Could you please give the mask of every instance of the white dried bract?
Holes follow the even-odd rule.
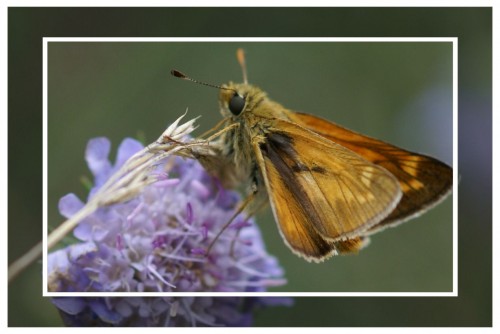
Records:
[[[164,131],[157,141],[157,143],[164,143],[170,140],[176,141],[180,140],[188,135],[198,127],[193,125],[199,117],[197,117],[183,124],[179,125],[179,122],[187,115],[187,109],[186,112],[181,116]]]

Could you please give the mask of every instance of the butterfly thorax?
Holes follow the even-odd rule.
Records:
[[[238,125],[226,132],[219,138],[218,143],[221,150],[221,156],[224,161],[222,169],[217,172],[218,176],[223,180],[226,186],[232,187],[239,184],[260,183],[261,176],[258,169],[254,150],[254,146],[265,140],[267,134],[272,123],[268,120],[278,117],[283,107],[277,103],[269,99],[266,93],[259,88],[255,86],[247,84],[238,84],[230,83],[222,87],[228,89],[221,89],[219,99],[221,112],[225,119],[224,128],[236,124]],[[231,111],[230,107],[231,99],[236,95],[244,99],[244,105],[240,113],[236,115]]]

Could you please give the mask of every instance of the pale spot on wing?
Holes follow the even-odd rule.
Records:
[[[371,192],[365,192],[367,193],[363,193],[363,195],[356,198],[356,201],[360,204],[364,204],[367,202],[372,202],[376,199],[375,198]]]
[[[356,199],[353,194],[353,193],[349,191],[347,192],[342,192],[343,198],[346,201],[350,203],[355,201]],[[337,203],[337,207],[339,206]],[[340,204],[342,204],[341,202]]]
[[[400,167],[407,173],[415,177],[417,176],[418,172],[419,163],[420,159],[417,157],[405,157],[405,162]]]
[[[365,166],[360,174],[361,174],[361,181],[368,187],[370,187],[372,182],[374,172],[374,168],[373,168],[370,166]]]
[[[408,181],[404,182],[400,182],[401,190],[402,188],[403,192],[408,193],[412,191],[417,191],[425,187],[425,185],[417,179],[409,179]]]
[[[414,179],[410,179],[412,180],[409,180],[410,187],[414,190],[418,190],[424,188],[424,184],[419,181],[420,180]]]
[[[401,182],[400,184],[401,188],[404,193],[408,193],[411,189],[411,187],[406,183],[405,182]]]

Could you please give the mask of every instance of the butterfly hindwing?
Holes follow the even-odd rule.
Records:
[[[379,140],[360,134],[323,119],[307,114],[293,112],[289,114],[290,120],[314,132],[331,141],[341,145],[356,153],[369,161],[386,169],[399,180],[403,195],[398,205],[390,215],[370,229],[371,233],[386,227],[395,225],[406,220],[435,205],[451,191],[453,177],[452,168],[432,157],[410,152]]]

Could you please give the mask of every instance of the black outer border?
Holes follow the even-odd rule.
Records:
[[[361,298],[296,298],[294,307],[280,309],[270,318],[256,325],[275,326],[492,326],[492,300],[491,183],[481,185],[467,182],[468,169],[462,168],[470,153],[468,134],[469,125],[461,120],[465,113],[473,113],[474,105],[468,104],[465,88],[476,87],[473,77],[463,74],[472,71],[467,66],[470,59],[477,57],[478,45],[489,51],[490,57],[482,62],[490,76],[480,80],[489,83],[488,95],[481,97],[489,111],[487,119],[491,125],[492,8],[242,8],[91,8],[87,7],[67,8],[8,8],[8,48],[9,206],[17,199],[10,196],[16,187],[26,188],[26,209],[42,215],[42,37],[202,37],[337,37],[459,37],[459,169],[461,176],[459,195],[459,297],[445,297],[391,298],[385,297]],[[26,249],[37,242],[42,231],[28,231],[20,241],[13,224],[18,220],[18,213],[9,209],[9,242],[25,243]],[[484,200],[481,207],[474,207],[466,202],[467,194],[480,192]],[[482,138],[475,138],[475,144],[491,148],[491,128],[485,128]],[[33,158],[32,166],[20,166],[16,161],[17,154],[30,154]],[[483,164],[489,173],[485,178],[491,178],[491,149],[485,161],[475,162]],[[300,23],[302,19],[313,15],[317,24],[305,26]],[[362,23],[375,16],[381,24],[367,26]],[[475,212],[486,212],[482,221],[467,219],[475,216]],[[16,292],[9,286],[9,308]],[[472,260],[478,258],[488,265],[479,266]],[[481,36],[474,35],[478,24],[482,27]],[[203,32],[192,22],[202,22]],[[33,123],[40,125],[38,131],[32,132]],[[9,261],[20,254],[9,254]],[[373,303],[378,306],[374,318]],[[29,124],[31,135],[25,136]]]

